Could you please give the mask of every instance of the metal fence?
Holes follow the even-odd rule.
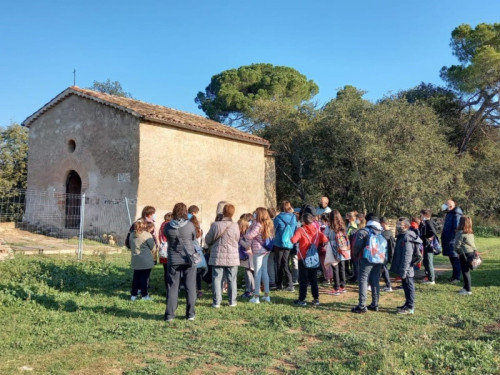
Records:
[[[129,215],[136,203],[135,198],[119,197],[121,198],[87,195],[69,194],[54,190],[43,190],[45,191],[17,189],[4,190],[0,189],[0,223],[10,222],[15,224],[15,228],[44,236],[66,240],[63,245],[70,249],[74,247],[80,260],[82,256],[84,246],[89,247],[105,244],[109,246],[114,246],[123,244],[128,229],[134,219]],[[40,244],[32,244],[36,248],[40,248]],[[23,248],[23,244],[18,244],[19,248]],[[26,248],[30,248],[29,244],[24,244]]]

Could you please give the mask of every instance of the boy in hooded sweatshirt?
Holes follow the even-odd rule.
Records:
[[[397,230],[396,244],[391,266],[391,271],[399,275],[402,279],[402,283],[405,295],[405,304],[397,308],[397,313],[402,314],[413,314],[414,312],[415,297],[414,276],[414,268],[412,262],[413,255],[414,253],[422,243],[422,241],[416,233],[410,229],[410,221],[406,218],[400,218],[397,224],[396,230]]]

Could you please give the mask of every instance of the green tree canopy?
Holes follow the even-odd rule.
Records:
[[[452,31],[451,46],[454,54],[461,64],[441,68],[441,77],[448,83],[450,87],[463,96],[464,105],[471,114],[465,126],[462,139],[459,145],[459,153],[464,153],[477,130],[483,126],[496,126],[500,125],[500,39],[500,23],[489,24],[481,23],[474,28],[464,23]]]
[[[27,182],[27,164],[28,142],[28,129],[16,123],[13,123],[5,129],[0,129],[0,189],[25,189]]]
[[[129,93],[124,91],[120,82],[116,81],[112,82],[109,78],[104,82],[94,81],[92,86],[89,89],[100,92],[105,93],[116,96],[132,98],[132,95]]]
[[[210,119],[241,128],[248,129],[249,116],[255,103],[260,100],[271,100],[287,102],[296,105],[308,100],[319,92],[318,86],[311,80],[293,68],[268,64],[258,63],[224,71],[212,77],[210,83],[203,92],[198,93],[195,100],[199,108],[203,110]]]

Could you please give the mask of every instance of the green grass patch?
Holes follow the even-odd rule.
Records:
[[[80,262],[68,257],[34,257],[20,256],[0,264],[0,374],[18,374],[23,367],[37,374],[217,374],[224,373],[365,374],[498,374],[500,366],[500,238],[478,238],[477,243],[484,260],[480,268],[472,273],[473,296],[460,296],[455,292],[462,287],[445,283],[450,271],[441,274],[435,286],[417,285],[416,315],[410,316],[395,315],[395,308],[405,300],[401,291],[381,295],[381,312],[356,315],[349,312],[358,300],[354,288],[341,298],[321,294],[321,307],[296,308],[292,303],[298,293],[279,292],[271,293],[273,303],[254,305],[239,300],[237,308],[228,308],[226,300],[220,309],[211,309],[211,295],[208,291],[197,303],[196,321],[188,323],[184,318],[185,298],[181,298],[176,320],[169,323],[162,321],[165,308],[163,270],[160,265],[154,268],[151,279],[152,302],[128,301],[132,275],[128,253],[105,257],[87,257]],[[434,262],[443,266],[449,263],[447,257],[437,256]]]

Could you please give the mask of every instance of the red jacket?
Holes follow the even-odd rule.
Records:
[[[328,239],[318,228],[318,227],[315,223],[311,223],[303,226],[297,229],[294,235],[291,239],[292,244],[299,243],[299,250],[298,259],[304,259],[311,243],[313,240],[317,248],[320,244],[327,243]]]

